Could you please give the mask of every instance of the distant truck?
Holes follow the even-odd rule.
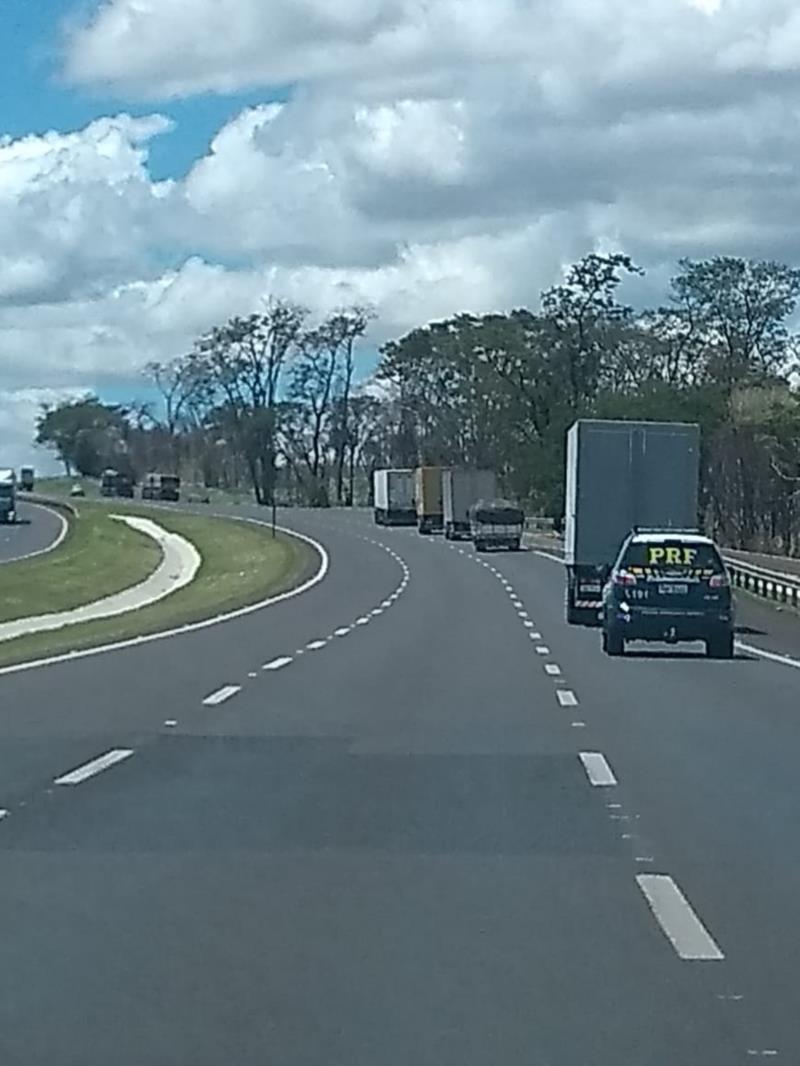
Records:
[[[16,522],[16,492],[17,486],[16,475],[13,469],[0,469],[0,521],[6,524]]]
[[[145,500],[155,500],[176,502],[180,500],[180,477],[172,474],[150,473],[145,476],[142,484],[141,497]]]
[[[374,520],[377,525],[417,525],[417,513],[414,500],[415,482],[414,470],[409,469],[383,469],[375,471],[373,476],[374,498]]]
[[[667,529],[689,529],[697,526],[700,443],[700,429],[696,424],[597,420],[579,420],[567,431],[565,557],[567,574],[566,617],[568,624],[598,625],[604,583],[625,538],[636,527]]]
[[[107,497],[122,497],[133,498],[134,494],[133,483],[132,478],[128,475],[113,469],[107,469],[102,474],[100,491],[102,496]]]
[[[470,532],[476,551],[484,551],[490,548],[506,548],[515,552],[520,549],[524,527],[524,514],[522,510],[506,500],[490,499],[477,501],[470,509]]]
[[[34,492],[35,476],[34,468],[30,467],[23,467],[20,469],[19,480],[19,487],[21,491],[28,492]]]
[[[423,534],[434,532],[443,532],[443,503],[442,480],[443,468],[423,465],[415,470],[415,499],[418,531]]]
[[[470,509],[477,501],[484,499],[493,500],[497,494],[495,474],[489,470],[454,469],[445,469],[442,473],[442,491],[444,534],[447,539],[471,538]]]

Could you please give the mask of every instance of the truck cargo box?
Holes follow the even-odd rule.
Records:
[[[415,476],[415,494],[418,528],[421,533],[436,532],[441,532],[443,527],[442,467],[424,466],[416,469]]]
[[[470,536],[470,508],[480,499],[494,499],[496,492],[496,476],[491,470],[445,469],[442,475],[443,518],[445,536],[449,539]]]
[[[697,528],[697,516],[700,444],[700,429],[695,424],[598,420],[579,420],[569,430],[567,440],[565,531],[565,561],[568,569],[567,620],[577,620],[576,610],[596,613],[600,605],[604,569],[612,564],[626,535],[636,526],[681,529]]]
[[[373,480],[374,490],[374,514],[376,525],[416,525],[417,515],[414,500],[414,472],[409,469],[382,469],[374,472]]]

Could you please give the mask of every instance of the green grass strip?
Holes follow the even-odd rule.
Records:
[[[51,553],[25,560],[0,565],[0,623],[47,613],[66,611],[119,592],[146,579],[161,562],[161,550],[152,539],[111,518],[109,509],[83,502],[77,518],[69,516],[69,532],[62,544]]]
[[[205,619],[254,603],[295,587],[316,572],[320,559],[310,546],[295,538],[280,533],[274,540],[268,527],[233,519],[199,516],[178,511],[137,506],[114,500],[112,506],[79,501],[81,515],[86,511],[130,513],[149,518],[165,528],[183,536],[196,546],[204,560],[194,582],[157,603],[117,617],[84,623],[53,632],[36,634],[0,643],[0,665],[8,665],[158,632]]]

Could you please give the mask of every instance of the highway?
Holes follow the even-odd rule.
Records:
[[[62,535],[64,528],[64,521],[55,511],[23,501],[18,501],[17,522],[8,524],[0,524],[0,563],[9,562],[45,551],[56,543]]]
[[[800,982],[800,865],[797,823],[800,791],[800,621],[745,599],[740,610],[741,640],[786,662],[741,652],[733,662],[710,661],[692,649],[651,649],[612,661],[601,654],[597,632],[565,627],[561,565],[533,550],[475,556],[471,546],[373,526],[365,514],[295,512],[280,520],[321,542],[331,558],[327,578],[305,594],[215,628],[0,678],[0,908],[4,965],[0,973],[0,1061],[4,1066],[105,1065],[370,1066],[728,1066],[756,1061],[800,1062],[795,990]]]

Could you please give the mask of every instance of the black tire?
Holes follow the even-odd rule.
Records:
[[[706,653],[709,658],[724,660],[731,660],[734,656],[734,636],[733,631],[707,639],[706,644]]]
[[[618,629],[604,627],[602,637],[603,650],[611,657],[619,657],[624,655],[625,649],[625,641]]]
[[[486,543],[482,540],[476,540],[474,544],[475,550],[477,552],[482,552],[486,550]]]
[[[515,552],[520,551],[521,547],[521,543],[518,539],[509,545],[509,550]]]
[[[374,513],[374,521],[375,525],[382,525],[382,520],[380,512],[376,509]]]

